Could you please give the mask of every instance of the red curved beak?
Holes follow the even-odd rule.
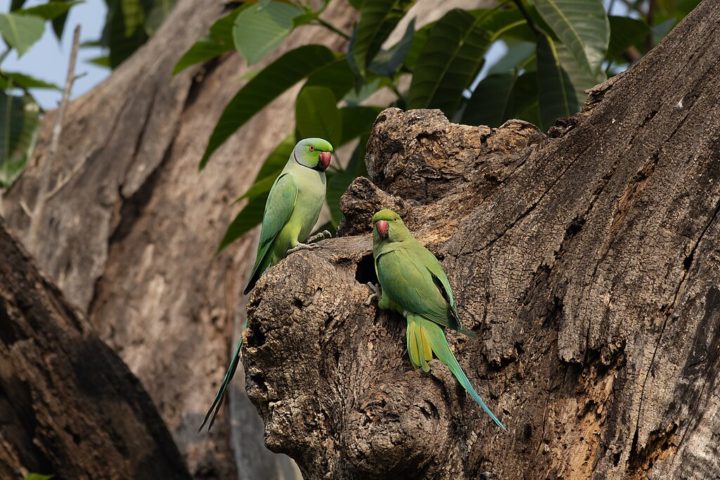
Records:
[[[321,152],[319,155],[319,166],[323,172],[324,171],[330,166],[332,155],[330,152]]]
[[[380,237],[384,239],[387,238],[388,234],[389,226],[388,222],[383,220],[381,220],[376,223],[376,228]]]

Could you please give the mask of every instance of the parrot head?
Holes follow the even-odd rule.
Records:
[[[375,243],[384,242],[395,242],[405,240],[411,236],[410,232],[404,224],[400,216],[394,211],[387,209],[383,209],[374,214],[372,218],[373,228],[373,238]]]
[[[293,153],[296,162],[303,166],[323,172],[327,169],[331,162],[333,147],[329,142],[320,138],[307,138],[298,142],[294,148]]]

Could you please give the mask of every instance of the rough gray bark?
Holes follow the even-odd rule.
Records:
[[[32,164],[3,201],[9,228],[26,243],[31,222],[38,222],[38,243],[25,245],[45,273],[88,318],[103,339],[122,357],[148,390],[196,478],[235,478],[237,474],[234,462],[245,478],[284,477],[276,472],[287,468],[288,462],[263,447],[262,426],[252,405],[240,396],[233,425],[244,449],[232,452],[229,415],[222,415],[210,434],[196,432],[216,392],[228,362],[235,323],[245,314],[241,296],[247,265],[254,260],[252,235],[244,238],[216,258],[215,249],[237,209],[232,203],[250,184],[265,157],[293,127],[294,90],[276,100],[221,147],[201,174],[196,169],[214,125],[226,105],[244,82],[241,76],[248,69],[237,54],[231,54],[173,77],[170,71],[177,60],[224,11],[224,0],[179,0],[168,19],[150,41],[100,85],[68,106],[60,147],[54,165],[44,165],[54,116],[46,116]],[[296,31],[267,63],[288,50],[311,41],[340,47],[345,41],[321,28],[305,27]],[[22,206],[31,210],[37,199],[38,179],[46,168],[51,168],[51,193],[41,218],[28,218]],[[353,18],[349,4],[337,1],[330,6],[323,17],[348,31]]]
[[[40,275],[27,254],[7,232],[0,217],[0,250],[3,260],[0,264],[0,414],[3,420],[0,430],[0,477],[7,480],[24,478],[29,472],[52,474],[54,478],[77,479],[190,479],[189,474],[171,436],[145,390],[119,357],[101,341],[84,318],[65,299],[57,288]]]
[[[262,277],[249,302],[250,331],[244,357],[248,393],[264,417],[267,445],[294,457],[307,478],[554,478],[719,478],[720,465],[715,434],[720,430],[720,388],[716,381],[720,359],[720,222],[720,61],[720,9],[707,0],[656,48],[629,71],[594,89],[584,112],[552,128],[547,137],[525,123],[511,122],[498,129],[452,125],[439,112],[386,110],[376,122],[366,158],[370,179],[357,179],[343,198],[346,237],[324,241],[321,249],[292,254]],[[495,427],[436,360],[429,375],[412,370],[405,352],[404,320],[363,303],[371,291],[363,283],[375,279],[370,252],[369,217],[380,205],[398,208],[417,237],[441,258],[457,295],[461,318],[480,336],[476,341],[450,334],[451,344],[472,382],[509,427],[507,434]]]

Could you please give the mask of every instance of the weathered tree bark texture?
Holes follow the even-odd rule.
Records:
[[[171,70],[177,60],[223,12],[225,2],[217,0],[180,0],[158,33],[102,84],[69,105],[58,154],[51,165],[44,165],[55,117],[51,113],[44,121],[34,162],[4,200],[8,225],[23,242],[27,242],[31,222],[40,222],[38,242],[26,245],[40,267],[87,316],[100,335],[121,356],[149,392],[196,478],[235,478],[229,416],[222,415],[210,434],[196,432],[227,367],[234,322],[245,312],[241,297],[247,265],[254,260],[253,239],[250,235],[216,258],[215,250],[236,209],[231,201],[247,189],[265,157],[294,127],[292,108],[297,89],[281,97],[245,126],[218,151],[202,173],[196,169],[212,129],[225,106],[245,81],[240,77],[248,69],[236,53],[172,77]],[[289,463],[263,447],[262,426],[252,404],[239,400],[234,427],[244,446],[235,459],[244,478],[275,478]],[[305,27],[295,32],[269,62],[285,51],[313,41],[340,47],[344,40],[318,27]],[[28,217],[37,199],[38,180],[48,167],[51,172],[50,193],[42,218]],[[323,16],[348,32],[353,18],[349,4],[337,1],[331,5]]]
[[[638,65],[594,90],[584,112],[552,128],[547,136],[525,123],[512,121],[497,129],[450,124],[440,112],[387,110],[378,117],[367,150],[368,179],[357,179],[343,198],[346,237],[321,242],[322,248],[292,254],[262,277],[249,301],[249,336],[244,355],[247,391],[264,418],[267,445],[295,458],[306,478],[356,479],[719,478],[720,387],[716,381],[720,364],[720,222],[720,9],[707,0]],[[449,333],[450,343],[473,383],[510,430],[501,432],[463,391],[446,368],[435,359],[429,375],[412,369],[406,354],[404,319],[364,303],[370,292],[364,282],[375,280],[371,256],[370,215],[383,205],[398,209],[411,229],[442,261],[456,293],[462,320],[478,334],[476,341]]]
[[[66,301],[61,292],[38,272],[28,255],[8,233],[0,218],[0,394],[0,479],[23,479],[29,472],[52,474],[59,479],[187,479],[191,478],[172,438],[146,391],[120,358],[99,339],[83,316]]]

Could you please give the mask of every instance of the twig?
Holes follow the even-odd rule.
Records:
[[[315,19],[318,23],[318,24],[335,33],[339,35],[346,40],[350,40],[350,36],[333,25],[326,21],[320,18]]]
[[[75,27],[73,34],[73,39],[65,84],[61,101],[58,110],[57,118],[53,127],[51,141],[49,149],[44,161],[45,164],[41,172],[39,185],[36,202],[32,212],[28,246],[34,249],[36,242],[39,228],[42,218],[47,198],[46,193],[48,189],[53,161],[58,151],[63,124],[64,115],[69,101],[72,88],[75,78],[75,69],[80,37],[80,24]]]
[[[524,6],[521,0],[513,0],[518,9],[522,15],[525,19],[529,27],[533,32],[538,37],[542,36],[542,34],[536,26],[532,18],[527,11]]]

